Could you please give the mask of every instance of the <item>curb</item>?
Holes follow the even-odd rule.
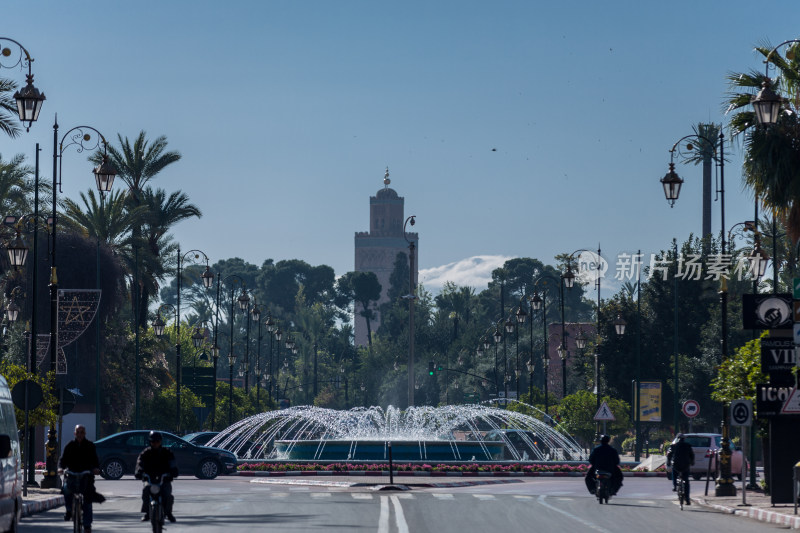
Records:
[[[763,522],[785,526],[794,529],[800,529],[800,517],[776,512],[763,509],[739,509],[723,505],[708,503],[705,499],[693,498],[693,500],[706,507],[737,516],[741,516]]]
[[[586,473],[580,472],[437,472],[415,471],[394,472],[394,476],[411,477],[584,477]],[[389,470],[382,471],[345,471],[341,472],[331,471],[283,471],[279,472],[269,471],[238,471],[235,475],[246,477],[311,477],[318,476],[355,477],[378,476],[389,476]],[[623,472],[623,477],[666,477],[664,472]]]
[[[64,496],[62,495],[52,497],[38,500],[31,500],[23,501],[21,516],[26,517],[52,509],[59,507],[64,505]]]

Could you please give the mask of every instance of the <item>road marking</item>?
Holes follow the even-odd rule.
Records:
[[[611,532],[592,523],[568,512],[551,505],[545,502],[546,495],[540,495],[538,498],[538,503],[547,508],[562,514],[577,521],[586,526],[602,533],[611,533]]]
[[[492,500],[496,499],[494,495],[490,494],[473,494],[474,497],[480,500]]]
[[[374,499],[372,494],[362,493],[351,493],[351,495],[353,499],[362,500],[370,500]]]
[[[392,501],[395,511],[395,516],[398,533],[409,533],[409,531],[399,499],[395,496],[391,496],[390,499]]]
[[[305,492],[309,491],[309,487],[291,487],[290,486],[289,491],[294,492],[301,492],[305,491]]]
[[[323,498],[327,498],[331,497],[331,493],[327,492],[313,492],[309,494],[311,494],[311,498],[318,498],[316,499]]]
[[[433,493],[433,495],[436,499],[443,500],[454,500],[454,498],[453,494],[445,493],[444,494],[438,493]]]
[[[380,496],[380,511],[378,527],[378,533],[389,533],[389,503],[388,496]]]
[[[527,500],[531,500],[535,498],[533,496],[523,495],[514,495],[512,496],[516,499]]]
[[[404,493],[402,494],[398,494],[395,496],[399,499],[406,499],[411,500],[415,499],[415,496],[412,494],[408,493]]]
[[[276,493],[272,493],[271,496],[273,498],[284,498],[288,497],[289,493],[285,492],[280,492]]]

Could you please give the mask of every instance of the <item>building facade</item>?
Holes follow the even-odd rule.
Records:
[[[390,285],[390,280],[397,254],[402,252],[408,261],[409,241],[415,243],[416,247],[413,269],[415,281],[417,279],[419,250],[417,233],[403,232],[403,226],[405,221],[403,197],[399,197],[396,191],[390,187],[389,171],[387,167],[384,179],[384,188],[378,191],[375,196],[370,196],[370,218],[369,231],[355,233],[355,271],[375,273],[382,287],[380,300],[372,305],[374,317],[370,324],[371,331],[375,331],[380,324],[379,306],[388,301],[387,295]],[[363,307],[356,302],[354,312],[354,325],[355,345],[360,346],[368,345],[366,320],[362,315]]]

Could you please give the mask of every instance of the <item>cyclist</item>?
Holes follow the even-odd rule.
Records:
[[[94,476],[100,473],[99,466],[99,460],[94,443],[86,439],[86,428],[79,423],[74,430],[75,438],[66,445],[59,462],[59,468],[76,472],[91,471],[88,477],[83,503],[83,515],[84,531],[87,533],[91,532],[91,525],[93,520],[92,503],[95,497]],[[65,490],[65,499],[66,513],[64,517],[65,522],[72,520],[73,493]]]
[[[694,463],[694,452],[691,445],[685,441],[685,436],[680,432],[671,445],[667,454],[667,466],[672,465],[673,491],[676,491],[677,480],[677,476],[680,475],[684,483],[684,491],[687,505],[691,505],[689,480],[690,468]]]
[[[171,478],[165,479],[161,476],[168,475],[175,479],[178,475],[176,460],[173,453],[168,448],[162,447],[162,434],[157,431],[151,431],[149,435],[150,446],[144,449],[138,457],[134,476],[138,479],[143,479],[143,474],[147,474],[152,480],[162,478],[161,488],[164,504],[164,511],[169,521],[173,523],[177,520],[172,513],[174,498],[172,497]],[[144,514],[142,521],[149,521],[149,496],[146,486],[142,493],[142,505],[141,509]]]
[[[619,467],[620,459],[618,452],[614,448],[609,445],[610,439],[609,435],[603,435],[600,440],[600,445],[594,448],[590,455],[589,460],[591,466],[585,477],[586,486],[590,493],[595,494],[595,474],[596,470],[606,471],[611,473],[611,494],[615,496],[622,484],[622,473]]]

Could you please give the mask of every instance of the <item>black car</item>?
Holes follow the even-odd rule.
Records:
[[[518,460],[527,457],[528,460],[546,459],[548,455],[549,449],[542,439],[532,431],[527,430],[505,429],[498,429],[488,432],[484,437],[484,441],[501,441],[506,443],[503,458],[507,460]]]
[[[225,450],[195,445],[181,438],[166,432],[162,432],[162,446],[170,449],[175,455],[179,472],[183,475],[192,474],[201,479],[212,479],[221,474],[229,474],[236,471],[237,463],[235,455]],[[133,474],[138,456],[148,445],[149,430],[137,430],[118,433],[99,440],[95,443],[101,467],[101,475],[106,479],[118,480],[125,474]]]
[[[201,446],[205,446],[211,439],[217,436],[220,432],[198,432],[194,433],[191,433],[183,436],[183,439],[193,444]]]

